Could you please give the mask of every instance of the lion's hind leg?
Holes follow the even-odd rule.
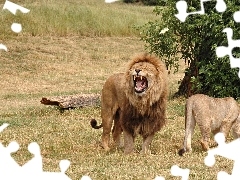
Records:
[[[234,123],[232,127],[232,133],[235,139],[240,138],[240,114],[239,114],[237,119]]]
[[[201,132],[202,140],[201,138],[200,143],[201,145],[203,150],[205,151],[209,150],[209,146],[211,133],[211,127],[210,122],[212,121],[207,121],[202,123],[206,123],[204,124],[199,124],[199,127]]]
[[[188,100],[189,104],[187,103],[186,102],[185,111],[185,135],[184,139],[183,148],[178,151],[178,153],[181,157],[186,152],[190,152],[192,151],[191,144],[192,135],[193,135],[196,124],[196,122],[192,109],[192,101]]]
[[[117,112],[114,118],[114,126],[112,130],[113,142],[114,140],[115,146],[117,146],[119,148],[123,147],[123,144],[121,142],[121,135],[123,131],[120,123],[119,116],[118,112]]]
[[[102,138],[102,147],[107,151],[111,150],[110,149],[109,146],[110,139],[110,135],[113,121],[113,117],[112,116],[108,114],[108,116],[104,117],[106,116],[102,116],[103,121],[102,122],[103,129]]]

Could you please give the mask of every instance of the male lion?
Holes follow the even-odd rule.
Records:
[[[205,151],[209,149],[210,136],[211,132],[215,135],[216,133],[220,132],[224,133],[225,137],[227,137],[232,127],[233,134],[235,138],[240,137],[240,110],[238,104],[234,99],[230,97],[224,98],[216,98],[210,97],[206,95],[201,94],[197,94],[192,96],[187,100],[185,108],[185,134],[184,145],[183,149],[179,150],[179,154],[181,157],[185,151],[191,151],[191,140],[194,130],[196,123],[198,124],[202,136],[201,143],[202,147]]]
[[[103,127],[102,140],[102,145],[105,150],[109,150],[110,133],[111,131],[113,121],[114,119],[114,126],[112,132],[114,142],[118,145],[120,145],[120,137],[123,130],[124,138],[124,154],[132,153],[134,149],[134,139],[138,133],[143,137],[142,153],[147,153],[155,133],[161,129],[165,124],[165,114],[168,91],[166,68],[164,64],[156,57],[145,53],[137,56],[131,60],[125,73],[115,74],[108,78],[103,87],[101,99],[101,110],[102,124],[97,127],[97,122],[95,119],[91,120],[91,126],[96,129]]]

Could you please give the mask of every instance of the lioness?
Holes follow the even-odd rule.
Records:
[[[202,137],[201,142],[200,140],[203,150],[208,150],[209,148],[210,137],[211,131],[214,135],[219,132],[224,133],[225,137],[227,137],[232,127],[234,138],[240,137],[240,114],[239,116],[240,111],[239,107],[237,103],[234,99],[230,97],[224,98],[216,98],[210,97],[206,95],[201,94],[197,94],[192,96],[187,100],[185,108],[185,134],[184,145],[183,149],[179,150],[179,154],[181,157],[185,151],[191,151],[191,139],[194,132],[195,125],[197,123],[200,129]]]
[[[125,73],[115,74],[108,78],[103,87],[101,99],[101,110],[102,124],[98,127],[95,119],[91,120],[91,126],[96,129],[103,127],[102,142],[103,148],[108,151],[109,149],[110,134],[113,121],[114,119],[114,126],[112,131],[113,139],[118,146],[120,143],[120,137],[123,130],[124,138],[124,153],[128,154],[134,151],[134,139],[138,133],[143,137],[142,152],[144,153],[149,152],[149,148],[155,133],[163,127],[165,123],[165,114],[168,91],[166,69],[165,65],[156,57],[148,54],[141,54],[131,60]]]

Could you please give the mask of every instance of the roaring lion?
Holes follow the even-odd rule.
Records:
[[[134,139],[138,133],[143,137],[142,153],[147,153],[150,149],[149,147],[156,132],[160,130],[166,124],[165,115],[167,98],[168,94],[167,71],[164,63],[155,56],[145,53],[137,56],[130,61],[128,65],[125,73],[120,73],[110,76],[105,83],[102,90],[101,103],[101,112],[102,124],[97,127],[97,121],[94,119],[91,120],[91,126],[96,129],[103,127],[102,140],[102,146],[107,152],[109,149],[110,133],[112,129],[112,133],[113,139],[116,145],[120,146],[120,136],[123,131],[124,143],[124,153],[127,154],[134,152]],[[114,119],[114,127],[112,127],[113,121]]]
[[[232,97],[220,98],[216,98],[210,97],[206,95],[200,94],[196,94],[187,99],[185,110],[185,135],[183,149],[179,150],[178,155],[182,156],[184,152],[191,151],[191,140],[194,130],[196,124],[199,126],[202,137],[200,142],[204,151],[209,149],[210,138],[211,132],[214,135],[219,132],[221,132],[227,137],[231,129],[235,138],[240,137],[240,110],[238,104]]]

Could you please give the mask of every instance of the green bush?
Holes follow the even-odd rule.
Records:
[[[124,3],[134,3],[139,2],[139,0],[123,0]]]
[[[175,0],[168,0],[168,7],[156,7],[154,11],[157,15],[161,15],[161,20],[159,17],[159,21],[150,22],[139,28],[141,32],[141,39],[146,42],[146,48],[152,53],[154,53],[161,57],[169,68],[173,68],[176,72],[178,69],[179,59],[184,60],[190,65],[186,70],[185,76],[177,94],[182,95],[190,95],[196,93],[202,93],[217,97],[231,96],[235,98],[240,97],[240,80],[237,74],[239,69],[237,68],[231,69],[230,64],[229,57],[218,58],[215,51],[217,46],[228,46],[226,33],[221,32],[224,28],[229,27],[233,29],[234,35],[233,39],[240,39],[240,23],[236,23],[233,19],[233,13],[239,10],[240,1],[227,1],[227,10],[223,13],[217,12],[215,8],[216,2],[211,1],[204,3],[205,11],[204,15],[189,15],[184,23],[180,22],[174,15],[177,13]],[[188,12],[199,11],[200,7],[199,0],[192,0],[191,2],[187,1],[189,6]],[[239,58],[239,49],[236,49],[233,54]],[[165,28],[170,29],[164,33],[160,33]]]
[[[168,0],[142,0],[142,2],[146,5],[156,6],[157,5],[161,6],[165,6],[167,1]]]

